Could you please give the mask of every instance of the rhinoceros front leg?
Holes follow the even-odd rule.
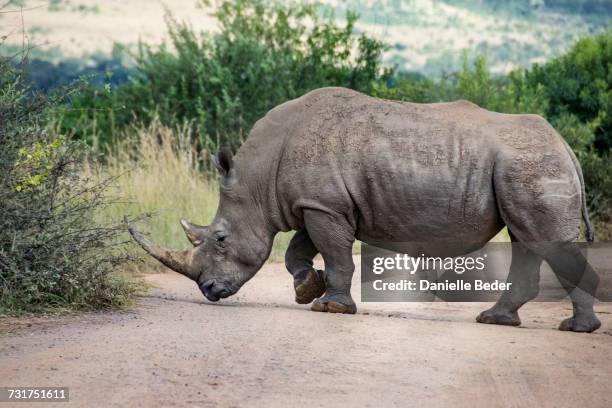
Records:
[[[345,218],[337,214],[333,214],[317,210],[304,210],[304,217],[306,229],[313,243],[321,254],[325,264],[325,277],[326,291],[324,296],[316,300],[310,310],[321,312],[339,313],[356,314],[356,306],[351,296],[350,291],[354,265],[352,257],[352,245],[355,239],[354,230]]]
[[[304,229],[296,232],[290,242],[285,255],[285,264],[287,269],[294,279],[295,297],[296,302],[300,304],[306,304],[310,303],[315,299],[323,295],[325,291],[325,287],[323,271],[313,269],[313,258],[318,254],[318,250],[313,243],[307,231]]]

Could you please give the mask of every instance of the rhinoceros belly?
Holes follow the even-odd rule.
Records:
[[[419,131],[414,128],[410,136],[403,133],[387,135],[383,138],[377,138],[365,149],[357,154],[345,156],[342,166],[344,184],[354,203],[357,215],[357,237],[363,241],[458,242],[465,242],[477,246],[486,242],[500,230],[502,223],[496,205],[493,183],[494,152],[483,143],[484,139],[467,135],[445,133],[426,128]]]

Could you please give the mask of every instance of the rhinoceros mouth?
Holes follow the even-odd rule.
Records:
[[[220,298],[216,296],[211,294],[212,293],[204,293],[204,295],[206,298],[208,300],[212,302],[217,302],[221,299]]]
[[[212,290],[215,284],[214,280],[209,280],[205,282],[198,285],[202,293],[209,301],[216,302],[220,300],[220,297],[214,294]]]

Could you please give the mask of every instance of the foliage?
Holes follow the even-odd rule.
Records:
[[[558,117],[566,113],[575,115],[580,122],[589,124],[593,129],[595,133],[594,147],[601,153],[607,153],[612,146],[612,30],[596,36],[581,39],[566,54],[543,65],[535,65],[527,77],[531,87],[542,86],[550,103],[546,113],[547,117]]]
[[[612,3],[608,0],[543,0],[544,4],[548,7],[576,13],[593,13],[591,14],[600,13],[609,15],[612,11]],[[535,0],[529,0],[533,2]]]
[[[5,60],[0,60],[0,174],[0,238],[0,312],[12,312],[45,309],[49,307],[99,307],[118,306],[128,300],[133,288],[130,283],[113,276],[110,271],[125,261],[126,257],[116,250],[117,238],[123,229],[121,225],[104,225],[92,221],[97,210],[107,204],[106,189],[109,182],[89,183],[79,178],[82,150],[82,145],[55,134],[43,126],[48,110],[53,107],[54,101],[32,94],[23,81],[23,73]]]
[[[523,70],[516,70],[505,76],[493,76],[488,69],[486,59],[483,55],[477,56],[471,64],[467,55],[463,55],[463,69],[454,74],[435,81],[427,78],[411,75],[398,75],[392,85],[380,84],[374,87],[373,94],[378,97],[424,103],[431,103],[467,99],[488,110],[510,113],[523,113],[544,114],[548,103],[542,86],[529,87],[526,78],[527,72]]]
[[[478,1],[471,1],[468,3],[479,3],[497,9],[513,9],[517,12],[526,14],[532,11],[543,7],[575,14],[593,14],[597,13],[608,14],[612,13],[612,3],[608,0],[480,0]],[[465,4],[467,0],[443,0],[450,4]]]
[[[37,58],[29,56],[29,62],[24,68],[25,74],[34,89],[50,93],[55,90],[72,85],[75,81],[86,80],[89,85],[100,87],[106,85],[115,86],[125,82],[130,71],[127,63],[122,58],[123,47],[116,46],[110,55],[92,55],[81,58],[67,58],[55,63],[50,62],[43,57]]]
[[[155,48],[141,43],[135,59],[137,73],[131,76],[128,83],[116,89],[109,96],[97,88],[73,98],[73,108],[64,115],[63,128],[74,130],[81,138],[91,131],[90,125],[94,123],[103,143],[110,144],[113,130],[123,128],[136,121],[147,125],[156,117],[166,126],[180,126],[189,123],[201,147],[212,149],[221,143],[238,147],[253,123],[274,106],[322,86],[343,86],[367,92],[379,74],[385,74],[379,65],[384,44],[364,34],[354,36],[355,15],[348,13],[346,25],[338,26],[332,16],[320,17],[314,5],[248,0],[222,0],[215,15],[219,23],[219,34],[195,33],[191,27],[168,17],[170,42]]]

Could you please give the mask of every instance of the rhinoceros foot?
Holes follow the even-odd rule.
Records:
[[[294,282],[295,293],[296,293],[295,299],[298,304],[306,304],[310,303],[315,299],[322,296],[325,292],[326,289],[322,271],[310,269],[302,279],[296,278]]]
[[[520,326],[521,322],[517,312],[503,311],[495,308],[495,307],[488,310],[482,312],[477,316],[476,321],[480,323],[489,324],[495,324],[513,326]]]
[[[559,326],[559,330],[564,331],[583,332],[590,333],[600,328],[601,324],[600,320],[596,316],[592,313],[588,314],[574,316],[563,320]]]
[[[355,304],[351,297],[346,295],[338,294],[332,295],[327,295],[320,298],[315,301],[311,307],[311,311],[334,313],[355,314],[357,309]]]

